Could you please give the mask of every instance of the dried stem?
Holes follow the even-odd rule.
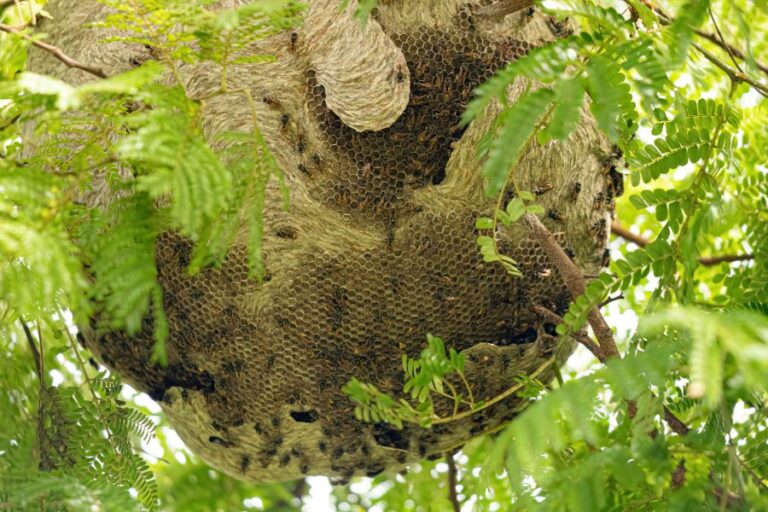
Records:
[[[699,258],[699,263],[704,266],[715,266],[721,263],[745,261],[753,260],[754,256],[750,254],[737,255],[727,254]],[[614,220],[611,226],[612,233],[626,240],[634,243],[640,247],[644,247],[650,243],[650,240],[634,233]]]
[[[19,320],[22,326],[28,343],[34,359],[35,369],[41,386],[45,388],[45,376],[43,366],[43,361],[40,350],[38,349],[37,344],[29,328],[24,320],[19,316]]]
[[[445,459],[448,466],[448,487],[449,499],[452,505],[453,512],[460,512],[461,508],[457,493],[458,475],[453,453],[445,453]]]
[[[35,39],[23,32],[21,28],[0,23],[0,31],[17,35],[23,39],[29,41],[32,45],[45,51],[51,54],[67,66],[71,68],[79,69],[99,78],[107,78],[106,74],[102,69],[84,64],[77,61],[68,56],[59,48]]]

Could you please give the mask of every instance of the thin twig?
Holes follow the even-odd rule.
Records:
[[[718,265],[725,262],[736,262],[753,260],[754,256],[750,254],[744,255],[725,255],[706,257],[702,257],[698,259],[700,263],[705,266],[713,266]]]
[[[485,6],[481,7],[477,9],[476,14],[482,17],[503,17],[507,15],[521,10],[526,8],[531,7],[535,4],[535,0],[500,0]]]
[[[734,46],[728,43],[723,39],[718,37],[714,34],[698,29],[693,29],[695,34],[711,42],[732,55],[746,62],[745,53]],[[659,16],[659,22],[663,25],[670,25],[674,20],[671,16],[667,14],[658,6],[649,2],[642,2],[649,8]],[[768,66],[754,60],[755,66],[764,73],[768,75]],[[623,0],[631,6],[627,0]]]
[[[600,350],[600,347],[584,332],[571,333],[571,336],[578,342],[586,347],[592,354],[602,362],[606,362]],[[563,318],[555,312],[542,306],[535,305],[531,307],[531,311],[550,323],[557,325],[563,323]]]
[[[457,421],[465,418],[470,417],[478,412],[489,408],[513,395],[527,385],[524,381],[507,389],[493,398],[483,403],[480,407],[462,412],[454,416],[448,417],[438,417],[432,421],[432,425],[442,424]],[[552,356],[546,360],[535,370],[527,375],[530,379],[535,379],[555,362],[555,356]]]
[[[765,97],[768,98],[768,87],[757,81],[738,71],[733,69],[719,59],[714,55],[696,43],[692,43],[692,46],[708,60],[713,64],[724,72],[734,82],[740,82],[747,83]]]
[[[155,455],[140,447],[136,447],[137,450],[153,458],[157,461],[162,462],[166,464],[170,464],[170,461],[166,459],[161,456]]]
[[[736,459],[743,468],[747,470],[747,471],[753,479],[756,485],[764,490],[768,490],[768,485],[764,482],[764,478],[762,477],[738,455],[736,455]]]
[[[719,37],[719,41],[723,44],[718,45],[726,50],[732,61],[735,66],[739,72],[744,73],[730,48],[730,44],[725,43],[725,39],[722,34],[710,7],[708,10],[709,16],[717,33]]]
[[[445,459],[448,466],[448,489],[449,499],[452,505],[453,512],[460,512],[461,510],[460,504],[457,493],[458,475],[453,453],[445,453]]]
[[[28,41],[34,46],[43,50],[51,54],[67,66],[71,68],[79,69],[100,78],[108,78],[107,74],[100,68],[84,64],[79,62],[65,54],[60,48],[35,39],[28,35],[22,32],[20,28],[0,23],[0,31],[17,35],[22,38]]]
[[[22,326],[34,360],[35,368],[41,386],[45,387],[45,375],[44,375],[42,358],[36,342],[29,328],[24,320],[19,316],[19,320]]]
[[[718,37],[711,33],[696,29],[694,33],[703,38],[715,44],[728,51],[732,55],[745,62],[746,60],[745,54],[737,48],[723,40],[718,39]],[[768,75],[768,66],[756,61],[753,61],[756,67],[764,73]]]
[[[718,255],[698,258],[699,263],[704,266],[715,266],[725,262],[736,262],[753,260],[755,255],[749,254],[737,255],[729,254],[724,255]],[[634,233],[617,222],[615,220],[610,227],[613,234],[626,240],[634,243],[640,247],[646,247],[651,241]]]
[[[600,303],[598,307],[601,308],[605,307],[607,305],[617,301],[620,300],[624,299],[626,297],[621,293],[613,297],[608,297],[607,299]]]

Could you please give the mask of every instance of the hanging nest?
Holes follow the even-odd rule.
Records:
[[[214,467],[245,480],[287,480],[310,474],[344,477],[375,474],[423,457],[436,456],[515,417],[524,401],[514,396],[471,416],[427,429],[366,423],[354,419],[354,404],[340,389],[352,376],[399,397],[403,386],[401,355],[417,356],[430,332],[466,356],[465,374],[478,400],[488,400],[513,385],[518,374],[529,374],[554,355],[562,362],[573,346],[556,342],[554,327],[530,312],[535,304],[562,314],[572,299],[544,252],[522,227],[505,228],[498,239],[501,251],[517,260],[524,277],[514,279],[498,264],[484,263],[476,245],[475,218],[492,214],[496,199],[485,197],[476,147],[500,107],[492,106],[465,130],[458,121],[474,89],[501,67],[557,35],[544,15],[526,11],[495,20],[474,17],[476,5],[460,0],[383,0],[364,30],[333,0],[312,0],[303,27],[266,40],[256,51],[275,54],[276,63],[238,66],[230,70],[230,82],[250,89],[259,102],[260,127],[287,180],[291,195],[290,209],[283,211],[278,187],[268,189],[263,247],[267,274],[262,283],[249,277],[245,231],[237,237],[222,267],[187,276],[192,243],[175,232],[163,233],[157,246],[157,262],[170,329],[167,368],[150,363],[153,341],[150,317],[137,337],[114,331],[97,337],[85,329],[85,343],[106,365],[159,402],[186,445]],[[547,211],[544,221],[585,274],[595,274],[605,265],[609,221],[620,182],[606,163],[611,150],[588,115],[567,141],[531,146],[515,171],[518,188],[534,192]],[[47,7],[53,16],[51,40],[74,56],[116,74],[146,57],[144,48],[98,43],[106,34],[82,26],[105,15],[106,7],[90,0],[52,0]],[[251,120],[247,104],[229,95],[207,101],[203,121],[209,137],[226,130],[246,130]],[[190,95],[202,96],[218,88],[218,69],[189,66],[181,70]],[[48,56],[38,56],[36,66],[77,84],[88,79],[79,71],[66,69]],[[452,403],[437,401],[437,413],[450,414]],[[518,83],[508,93],[513,102],[526,84]]]

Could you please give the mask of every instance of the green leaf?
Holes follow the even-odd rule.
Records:
[[[693,32],[697,28],[705,21],[709,7],[709,0],[689,0],[681,6],[668,30],[667,38],[670,49],[670,58],[674,66],[678,65],[684,61],[693,38]]]
[[[493,219],[486,217],[481,217],[475,220],[475,227],[478,229],[492,229],[494,224]]]
[[[509,216],[510,223],[516,221],[521,218],[524,214],[526,210],[525,205],[520,197],[515,198],[507,204],[506,211]]]
[[[523,95],[515,104],[500,114],[501,118],[500,132],[491,145],[488,158],[482,172],[485,179],[485,191],[488,196],[495,196],[500,192],[506,181],[508,173],[517,162],[521,152],[532,135],[540,119],[544,114],[554,98],[554,93],[548,89],[539,89],[533,92]]]
[[[635,109],[629,86],[625,81],[625,77],[618,64],[601,55],[591,58],[587,66],[588,74],[588,91],[592,100],[591,109],[600,127],[613,142],[617,142],[621,133],[628,128],[628,122],[635,117]]]
[[[563,80],[556,82],[554,89],[556,95],[555,104],[551,120],[541,132],[538,140],[543,144],[551,140],[564,140],[575,130],[581,117],[581,109],[583,102],[585,91],[582,81],[577,78],[567,80]]]

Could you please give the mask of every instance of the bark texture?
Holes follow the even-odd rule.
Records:
[[[260,127],[289,181],[291,209],[282,211],[279,191],[270,187],[265,216],[266,230],[264,245],[268,275],[263,285],[247,277],[245,232],[236,241],[224,267],[185,277],[190,244],[175,233],[164,234],[156,255],[170,323],[169,367],[150,365],[151,329],[132,339],[117,331],[98,337],[86,330],[87,345],[112,369],[159,401],[183,440],[213,466],[244,480],[285,480],[312,473],[344,477],[377,473],[426,456],[437,456],[515,416],[522,404],[513,396],[476,415],[426,430],[411,427],[401,430],[358,422],[340,388],[352,375],[395,394],[402,388],[401,354],[418,355],[427,332],[443,337],[468,357],[467,376],[479,399],[489,399],[513,385],[515,374],[532,372],[556,351],[551,324],[529,311],[535,303],[562,314],[570,299],[559,275],[521,225],[500,234],[500,248],[519,262],[524,278],[511,278],[497,265],[483,263],[475,244],[474,218],[492,213],[496,199],[485,198],[476,147],[500,107],[494,106],[464,131],[457,123],[471,92],[497,68],[554,36],[545,17],[522,12],[499,19],[472,16],[475,9],[489,3],[460,0],[383,0],[364,32],[330,0],[313,0],[305,24],[294,34],[280,34],[252,50],[276,55],[276,63],[238,66],[230,71],[231,83],[250,89],[259,102]],[[603,267],[614,194],[620,187],[608,164],[610,149],[589,116],[567,141],[532,146],[515,170],[518,188],[535,192],[548,213],[544,221],[584,273],[593,274]],[[115,74],[148,57],[146,48],[98,42],[106,35],[85,26],[105,15],[106,8],[92,0],[51,0],[47,8],[54,18],[44,26],[52,42],[76,58]],[[248,130],[251,119],[247,105],[237,96],[221,96],[206,103],[204,122],[208,136],[227,130]],[[218,69],[189,65],[181,70],[190,94],[202,96],[218,88]],[[33,55],[33,67],[79,84],[91,78],[40,53]],[[526,85],[517,82],[508,93],[513,102]],[[95,205],[108,200],[98,189],[88,199]],[[561,346],[557,356],[563,360],[573,347]],[[448,413],[452,404],[438,403],[438,412]]]

